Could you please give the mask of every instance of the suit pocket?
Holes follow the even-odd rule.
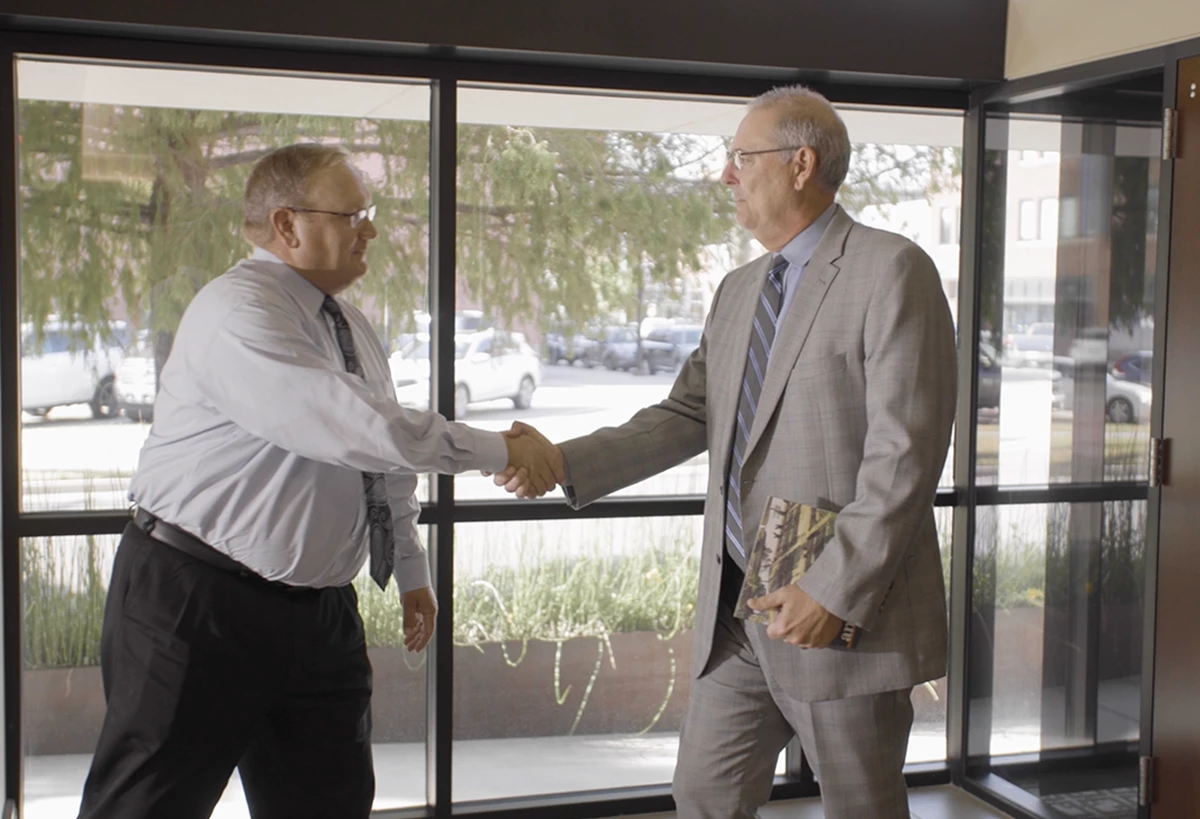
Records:
[[[844,353],[838,353],[813,360],[799,360],[787,377],[790,382],[831,375],[846,370],[846,357]]]

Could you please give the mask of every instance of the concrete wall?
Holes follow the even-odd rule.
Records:
[[[1012,79],[1194,38],[1200,37],[1200,0],[1009,0],[1004,77]]]

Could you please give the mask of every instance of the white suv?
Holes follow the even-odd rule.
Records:
[[[509,397],[517,409],[527,409],[542,378],[540,359],[521,334],[490,328],[476,332],[457,333],[455,337],[455,418],[460,419],[466,416],[470,403]],[[429,335],[419,332],[388,359],[399,402],[403,405],[420,409],[428,409],[430,396]]]
[[[94,418],[113,418],[119,413],[114,387],[114,372],[121,362],[127,330],[125,322],[111,322],[103,333],[87,331],[79,324],[72,325],[49,319],[43,326],[40,340],[31,323],[22,325],[21,368],[21,406],[24,411],[41,417],[57,406],[88,403]]]

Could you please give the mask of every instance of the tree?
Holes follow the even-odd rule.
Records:
[[[84,335],[104,333],[113,312],[122,304],[137,323],[168,338],[195,292],[248,251],[239,231],[241,194],[252,163],[276,146],[304,140],[340,142],[352,152],[371,179],[381,237],[371,245],[372,274],[360,282],[357,298],[380,312],[405,315],[423,304],[428,253],[428,128],[427,123],[107,106],[28,101],[21,103],[22,317],[39,327],[51,313],[81,322]],[[732,206],[718,181],[692,167],[722,143],[670,135],[463,125],[459,138],[458,237],[459,278],[466,292],[502,321],[553,311],[580,325],[616,306],[629,306],[629,281],[634,275],[665,282],[698,262],[701,247],[726,237],[732,225]]]

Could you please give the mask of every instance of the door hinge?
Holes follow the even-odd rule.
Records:
[[[1154,758],[1150,756],[1141,756],[1139,760],[1138,801],[1138,806],[1148,806],[1153,802],[1154,773]]]
[[[1177,110],[1173,108],[1164,108],[1162,124],[1162,160],[1171,160],[1176,158],[1176,127],[1178,116]]]
[[[1150,447],[1149,454],[1149,487],[1158,488],[1168,485],[1168,460],[1169,440],[1164,438],[1151,438],[1149,443]]]

